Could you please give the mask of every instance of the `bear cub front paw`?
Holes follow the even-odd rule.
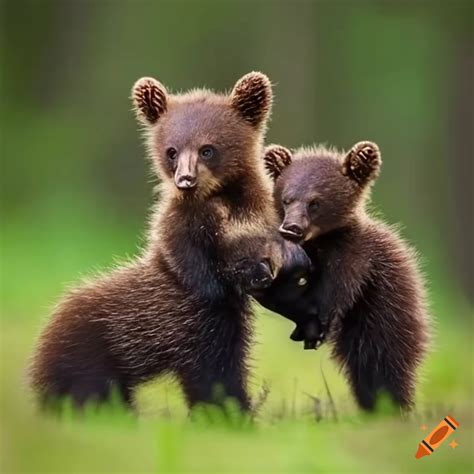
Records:
[[[294,341],[304,341],[304,350],[310,350],[312,349],[317,350],[325,340],[326,332],[320,323],[317,319],[313,319],[302,323],[298,323],[289,338]]]

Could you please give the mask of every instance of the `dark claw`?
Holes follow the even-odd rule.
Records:
[[[309,350],[316,349],[317,347],[317,342],[319,341],[314,340],[310,340],[306,339],[304,342],[304,348],[305,350]]]
[[[296,326],[292,333],[291,332],[290,338],[291,340],[299,342],[304,340],[305,336],[304,335],[304,331],[300,326]]]

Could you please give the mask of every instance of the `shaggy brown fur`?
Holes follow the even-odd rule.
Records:
[[[200,402],[221,403],[223,395],[235,398],[243,409],[250,407],[246,387],[248,371],[246,363],[251,329],[249,299],[244,290],[253,290],[267,286],[281,265],[281,239],[277,231],[277,217],[273,205],[270,179],[266,176],[261,158],[263,138],[272,100],[271,84],[262,73],[250,73],[239,80],[230,95],[222,95],[199,89],[182,95],[170,95],[158,81],[145,77],[135,84],[132,95],[137,115],[145,126],[151,161],[161,180],[161,200],[154,210],[146,248],[140,257],[102,277],[77,287],[62,300],[41,336],[32,361],[31,374],[32,385],[44,401],[67,395],[79,406],[90,400],[103,401],[110,397],[112,387],[116,387],[125,401],[131,403],[134,388],[140,383],[161,374],[170,373],[178,377],[190,406]]]
[[[355,397],[362,408],[369,410],[374,408],[378,393],[387,391],[401,407],[410,408],[414,402],[416,371],[425,354],[429,337],[429,319],[425,303],[425,291],[415,254],[394,229],[368,216],[365,205],[373,182],[379,174],[381,163],[379,148],[372,142],[362,142],[357,144],[346,154],[322,147],[297,150],[293,155],[285,148],[278,146],[268,146],[265,156],[266,168],[275,180],[275,199],[282,221],[280,231],[283,236],[301,244],[313,263],[314,272],[311,276],[308,288],[298,303],[299,325],[293,335],[294,339],[305,339],[308,347],[317,347],[329,330],[328,336],[333,345],[333,356],[342,366],[350,381]],[[320,332],[320,336],[315,338],[315,332]]]

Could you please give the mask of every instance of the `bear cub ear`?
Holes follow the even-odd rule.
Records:
[[[132,99],[137,117],[142,123],[154,124],[167,110],[167,93],[166,89],[161,83],[154,79],[149,77],[143,77],[136,82],[132,89]]]
[[[375,143],[367,141],[356,143],[347,154],[344,159],[342,171],[344,175],[348,176],[359,184],[365,184],[377,177],[380,171],[381,165],[381,156],[379,148]]]
[[[251,72],[240,79],[235,85],[231,94],[231,101],[232,107],[238,111],[242,118],[255,127],[259,127],[267,121],[270,112],[272,103],[272,89],[270,81],[267,76],[259,72]]]
[[[264,162],[265,168],[271,178],[275,181],[280,175],[284,169],[291,164],[292,160],[292,155],[290,151],[286,148],[282,146],[278,145],[270,145],[265,148],[264,158]]]

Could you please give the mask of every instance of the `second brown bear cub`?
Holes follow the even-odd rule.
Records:
[[[141,256],[109,273],[74,289],[62,300],[41,336],[31,367],[31,384],[44,402],[68,395],[78,407],[91,400],[98,402],[108,400],[114,386],[126,402],[130,403],[137,384],[167,372],[180,380],[189,406],[201,402],[221,402],[223,396],[233,397],[245,410],[250,404],[246,386],[248,373],[246,361],[250,343],[252,317],[249,298],[245,292],[267,286],[281,265],[283,240],[277,231],[277,217],[272,200],[271,185],[261,160],[263,138],[272,100],[272,93],[269,79],[261,73],[250,73],[238,81],[230,95],[217,94],[203,89],[177,95],[170,95],[163,85],[151,78],[143,78],[135,84],[132,94],[137,115],[145,127],[152,164],[161,180],[160,200],[153,213],[146,248]],[[214,392],[218,385],[221,391],[220,395]]]
[[[381,158],[378,146],[370,142],[357,143],[347,154],[320,146],[298,150],[293,154],[284,147],[274,145],[266,148],[265,163],[268,171],[275,181],[274,196],[282,222],[280,230],[283,236],[301,244],[312,261],[314,272],[295,309],[287,306],[272,308],[298,323],[294,338],[309,341],[314,347],[326,334],[333,346],[333,356],[342,366],[350,381],[355,397],[362,408],[370,410],[374,408],[378,394],[382,391],[388,392],[397,404],[407,409],[413,405],[417,369],[425,354],[429,337],[429,322],[425,301],[425,290],[414,253],[394,229],[368,215],[365,208],[371,186],[381,170]]]

